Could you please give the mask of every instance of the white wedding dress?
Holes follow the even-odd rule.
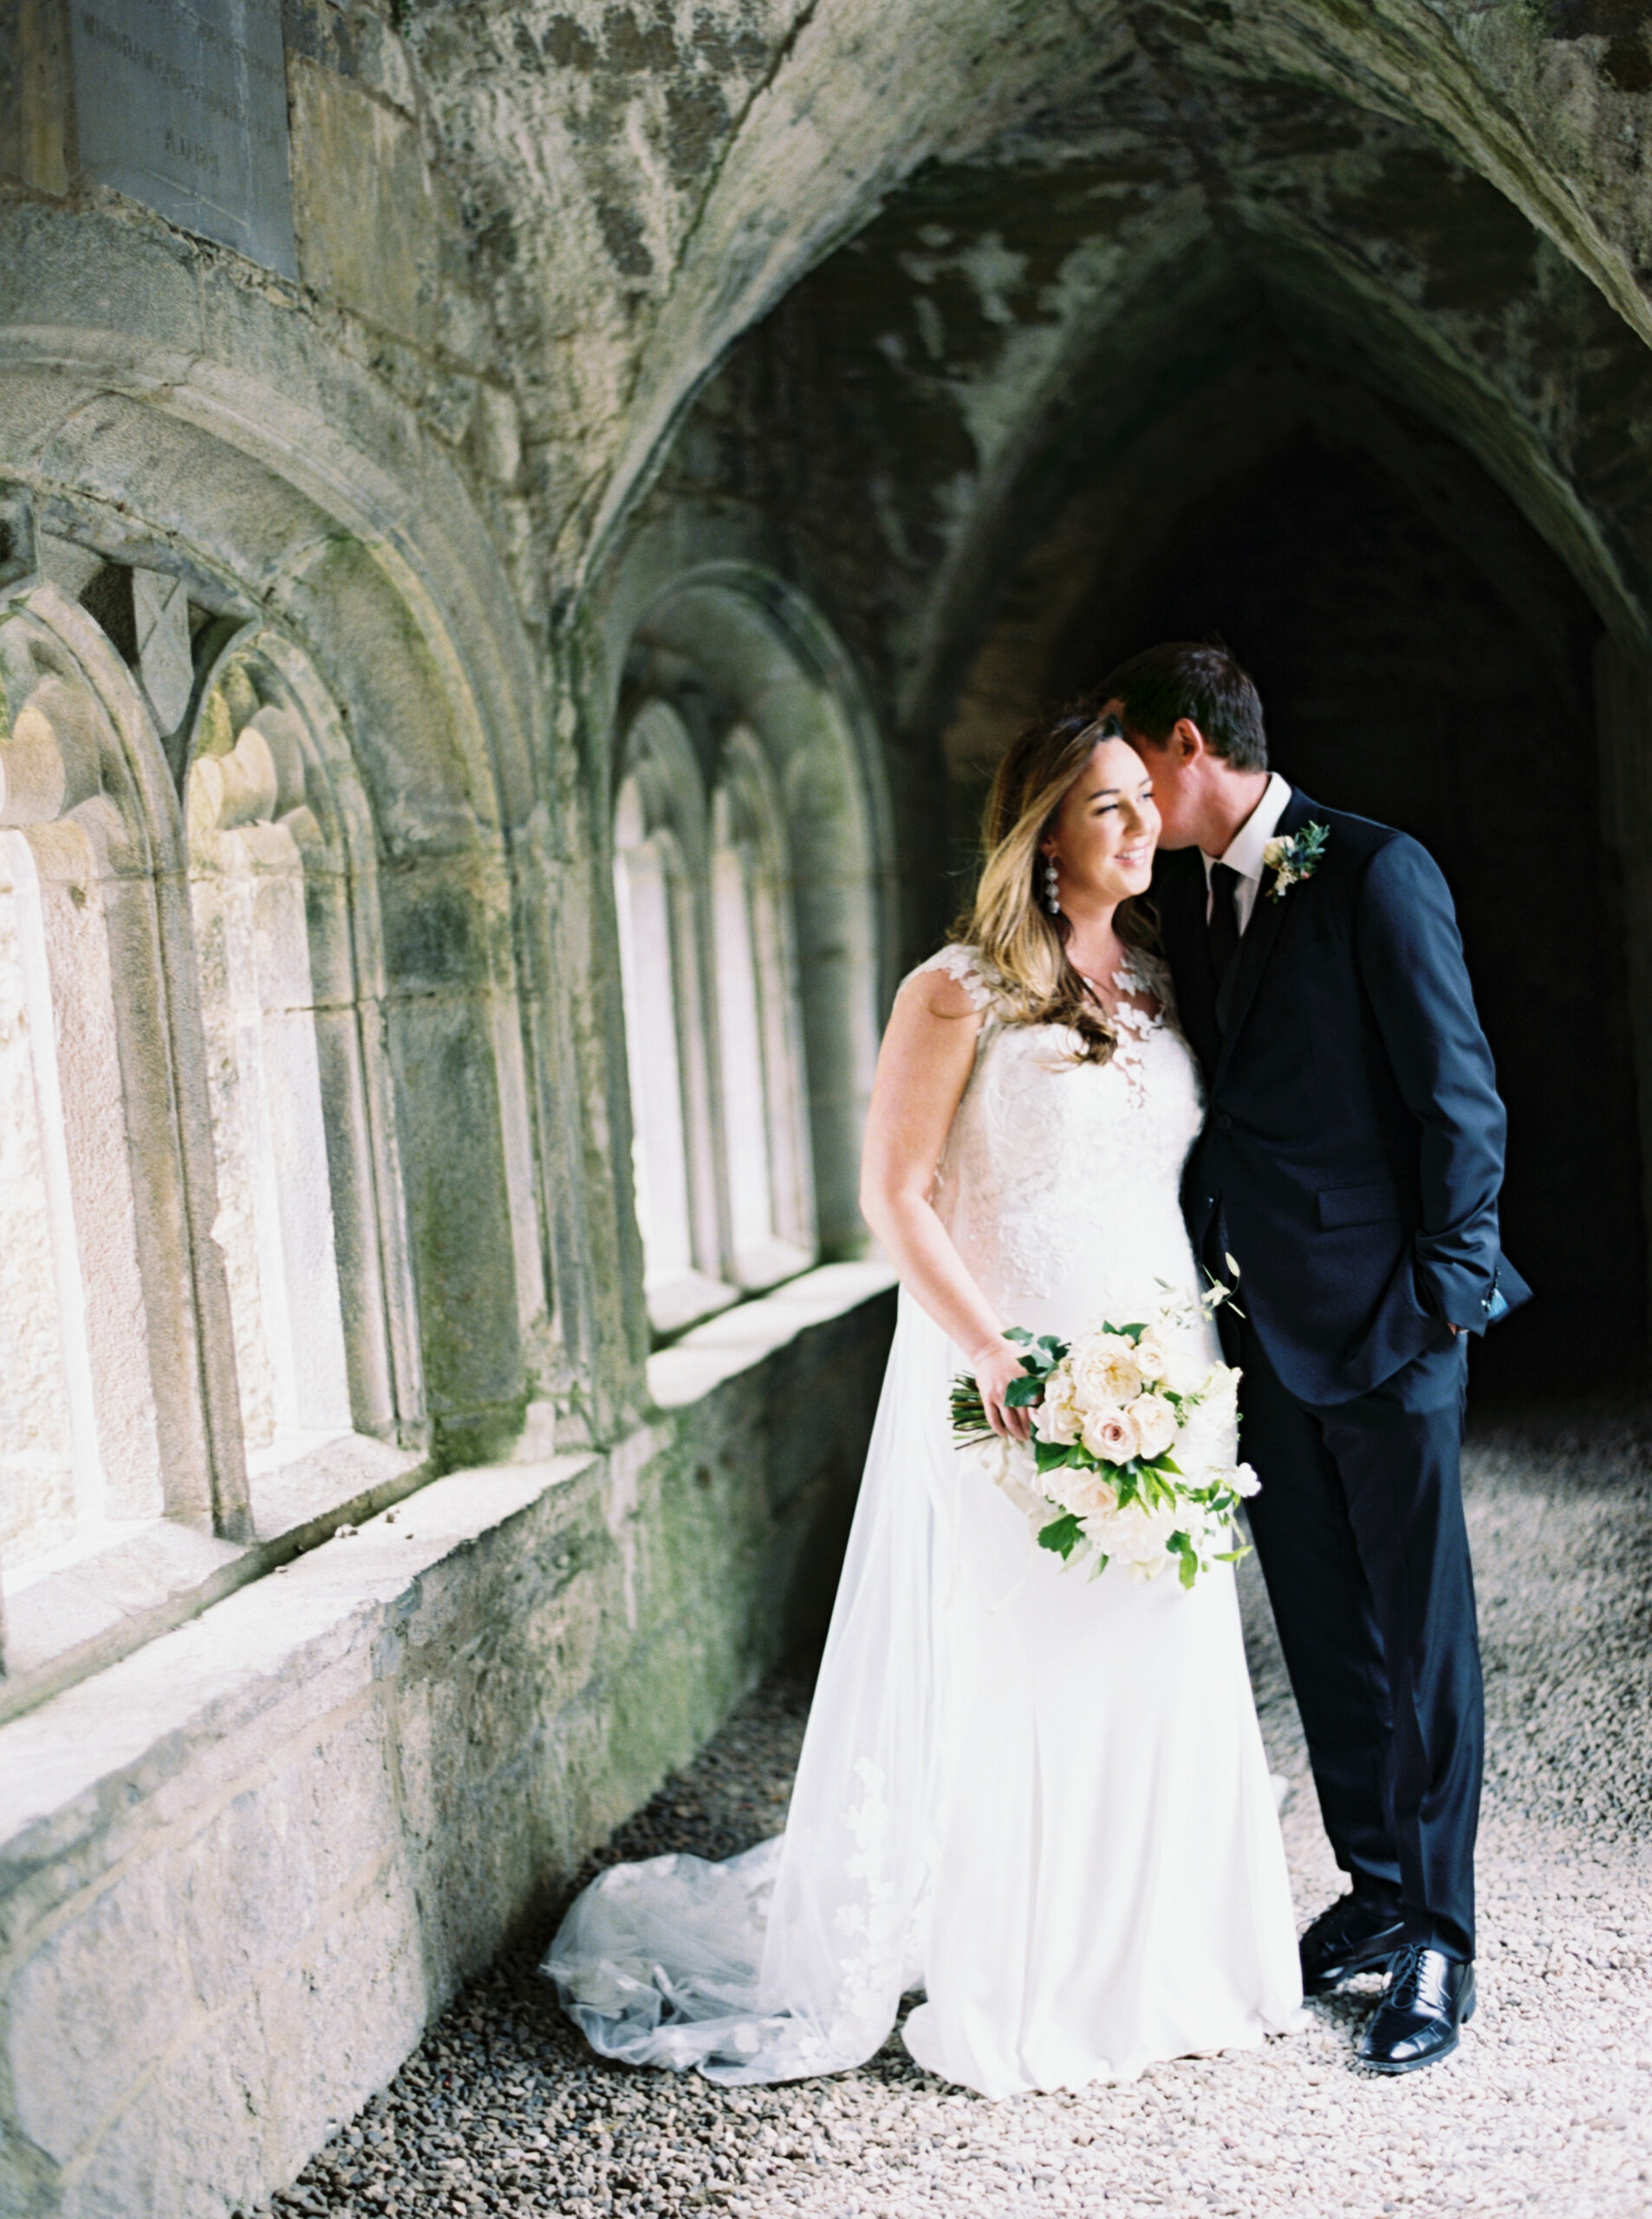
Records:
[[[948,1388],[965,1356],[905,1293],[784,1834],[721,1864],[674,1854],[604,1871],[572,1906],[544,1962],[566,2008],[598,2051],[636,2064],[689,2066],[723,2082],[774,2081],[854,2066],[881,2047],[907,1990],[925,1991],[903,2030],[913,2058],[941,2078],[993,2097],[1135,2077],[1149,2061],[1249,2045],[1293,2025],[1302,1997],[1282,1841],[1249,1685],[1231,1566],[1220,1565],[1185,1591],[1172,1572],[1145,1583],[1116,1565],[1095,1580],[1032,1545],[1028,1522],[950,1435]],[[1070,1337],[1102,1322],[1143,1318],[1193,1290],[1196,1275],[1178,1203],[1179,1173],[1201,1117],[1194,1061],[1170,1022],[1128,1012],[1124,1042],[1108,1065],[1074,1062],[1061,1030],[1002,1024],[989,977],[972,950],[953,946],[923,966],[951,972],[985,1013],[972,1074],[949,1136],[936,1202],[963,1259],[1005,1321]],[[1163,1002],[1169,991],[1156,966],[1138,958],[1122,982]],[[1233,1461],[1231,1416],[1206,1447],[1218,1461]]]

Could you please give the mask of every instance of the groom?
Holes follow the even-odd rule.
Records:
[[[1325,1827],[1352,1890],[1312,1922],[1301,1941],[1304,1989],[1324,1994],[1364,1970],[1385,1970],[1388,1985],[1359,2047],[1371,2068],[1401,2073],[1446,2057],[1474,2007],[1473,1855],[1482,1766],[1482,1701],[1473,1585],[1458,1474],[1468,1339],[1529,1292],[1499,1254],[1498,1217],[1506,1124],[1446,883],[1425,849],[1403,834],[1317,804],[1268,769],[1261,705],[1251,679],[1220,646],[1168,643],[1135,656],[1100,691],[1151,771],[1164,830],[1153,887],[1184,1028],[1206,1073],[1207,1118],[1187,1164],[1182,1198],[1197,1255],[1217,1278],[1238,1281],[1239,1317],[1219,1312],[1230,1357],[1242,1366],[1243,1450],[1264,1480],[1250,1520],[1306,1736]]]

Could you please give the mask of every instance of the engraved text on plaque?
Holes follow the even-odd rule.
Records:
[[[291,277],[296,274],[289,156],[288,112],[280,0],[71,0],[72,49],[81,165],[93,178],[152,207],[179,226],[230,245],[258,264]]]

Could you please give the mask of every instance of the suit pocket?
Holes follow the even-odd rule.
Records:
[[[1323,1229],[1336,1229],[1396,1220],[1400,1214],[1397,1192],[1391,1184],[1385,1182],[1318,1192],[1317,1198],[1318,1221]]]

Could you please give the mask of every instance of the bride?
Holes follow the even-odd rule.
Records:
[[[780,2080],[856,2066],[883,2044],[907,1991],[923,1990],[902,2031],[920,2066],[990,2097],[1135,2077],[1149,2061],[1249,2045],[1293,2024],[1301,1987],[1283,1849],[1248,1682],[1231,1565],[1217,1565],[1190,1590],[1115,1565],[1094,1582],[1032,1545],[1024,1517],[950,1436],[949,1379],[972,1370],[995,1433],[1024,1439],[1029,1420],[1004,1399],[1021,1363],[1007,1327],[1072,1336],[1194,1293],[1195,1269],[1178,1205],[1179,1171],[1200,1123],[1200,1085],[1141,914],[1159,825],[1148,771],[1115,722],[1071,718],[1024,734],[1002,763],[985,814],[986,857],[969,934],[911,973],[898,994],[881,1054],[864,1155],[863,1212],[901,1273],[900,1317],[784,1834],[721,1864],[674,1854],[604,1871],[572,1906],[544,1962],[569,2014],[603,2054],[742,2082]],[[1208,1458],[1232,1462],[1232,1418],[1203,1412]],[[1215,1334],[1191,1303],[1187,1355],[1215,1361]]]

